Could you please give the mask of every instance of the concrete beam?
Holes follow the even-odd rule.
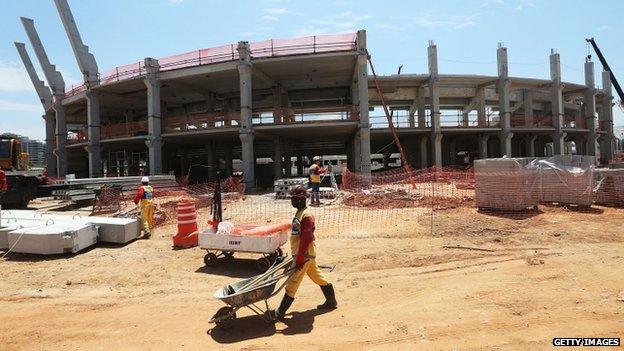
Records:
[[[83,75],[84,81],[88,86],[99,85],[98,68],[94,55],[89,52],[89,48],[83,43],[69,6],[66,0],[54,0],[55,4],[60,16],[71,45],[79,67]]]
[[[51,64],[37,32],[34,26],[34,22],[32,19],[21,17],[21,21],[41,66],[47,81],[54,95],[61,97],[65,95],[65,83],[60,72],[56,70],[56,65]]]
[[[159,65],[158,60],[151,58],[147,58],[143,61],[145,62],[146,75],[144,79],[144,83],[147,89],[148,135],[145,142],[148,148],[149,168],[149,175],[162,174],[162,139],[161,135],[162,129],[161,106],[160,90],[161,88],[158,78]]]
[[[37,73],[27,52],[24,43],[15,42],[14,44],[26,69],[30,79],[39,97],[43,107],[46,112],[51,108],[52,104],[52,94],[50,88],[46,85],[44,81],[40,80]]]
[[[551,103],[552,123],[555,130],[552,137],[553,141],[553,153],[556,155],[560,155],[564,154],[564,140],[565,136],[563,132],[563,97],[562,92],[564,87],[561,78],[560,55],[553,50],[552,48],[550,56],[550,72],[552,84],[550,85],[551,93]]]
[[[595,89],[594,62],[588,61],[584,63],[585,80],[586,90],[584,96],[585,115],[586,127],[588,130],[587,151],[587,155],[593,156],[597,156],[597,136],[595,122],[596,106],[595,101],[596,87]]]
[[[239,137],[241,141],[241,147],[243,174],[244,181],[247,189],[251,189],[255,188],[255,165],[254,142],[254,138],[252,118],[252,68],[250,47],[248,42],[240,41],[237,48],[240,57],[238,65],[240,92],[240,120]]]

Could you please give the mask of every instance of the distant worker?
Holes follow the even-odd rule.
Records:
[[[310,177],[310,181],[312,188],[311,206],[320,206],[320,189],[321,177],[327,170],[321,166],[320,158],[316,155],[313,159],[313,163],[310,167],[309,171]]]
[[[291,305],[298,289],[306,273],[313,282],[320,286],[326,301],[322,304],[317,306],[317,309],[335,309],[337,305],[335,294],[332,284],[327,282],[316,263],[316,250],[314,241],[315,221],[314,217],[306,207],[307,189],[302,186],[298,186],[291,191],[291,203],[297,210],[292,222],[290,241],[292,255],[297,269],[289,279],[285,288],[286,292],[278,309],[270,312],[273,319],[283,319],[287,310]]]
[[[149,238],[151,234],[150,230],[153,226],[153,189],[151,185],[149,185],[149,179],[147,176],[143,176],[141,179],[142,186],[141,184],[138,188],[134,200],[134,204],[140,204],[140,209],[141,223],[145,238]]]

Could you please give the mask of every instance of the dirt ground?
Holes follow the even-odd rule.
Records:
[[[446,350],[550,350],[553,337],[624,337],[624,210],[598,207],[588,214],[554,207],[541,207],[541,212],[522,219],[510,219],[476,211],[473,207],[460,207],[436,212],[432,236],[429,216],[419,216],[397,223],[382,223],[364,235],[348,234],[343,231],[319,233],[317,241],[318,263],[337,266],[325,275],[335,285],[339,308],[329,312],[319,312],[314,307],[322,301],[321,290],[308,280],[303,283],[285,321],[270,325],[247,310],[240,310],[234,330],[222,331],[207,322],[223,304],[211,296],[222,285],[256,274],[252,256],[237,255],[237,259],[214,268],[204,268],[202,249],[171,250],[171,237],[175,232],[175,225],[158,228],[151,240],[138,240],[125,246],[100,246],[76,255],[43,258],[10,253],[0,266],[0,349],[7,350],[213,350],[218,349],[237,350],[389,350],[425,349]],[[269,302],[276,307],[282,293]]]

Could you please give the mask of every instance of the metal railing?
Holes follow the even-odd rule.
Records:
[[[348,33],[344,34],[313,36],[309,37],[286,39],[272,39],[250,44],[251,56],[257,58],[309,54],[349,51],[355,50],[356,46],[355,41],[356,33]],[[181,54],[158,59],[161,71],[166,71],[221,62],[234,61],[240,58],[235,44],[228,44],[216,47],[196,50]],[[144,76],[146,72],[143,61],[117,67],[99,76],[99,83],[103,85]],[[65,92],[65,97],[69,97],[87,89],[84,83],[80,85],[74,86]]]

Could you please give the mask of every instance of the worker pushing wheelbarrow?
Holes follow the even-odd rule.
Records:
[[[234,283],[225,286],[215,292],[214,297],[229,305],[218,310],[211,320],[220,328],[227,329],[233,327],[237,309],[247,307],[267,321],[273,321],[283,319],[286,312],[293,302],[296,293],[305,275],[309,276],[313,282],[320,286],[326,301],[316,308],[321,309],[335,309],[337,304],[333,287],[324,277],[316,263],[316,253],[314,241],[314,217],[308,212],[306,207],[307,189],[303,187],[297,187],[291,191],[291,203],[297,210],[292,222],[291,234],[290,238],[292,257],[285,259],[279,259],[263,274]],[[286,292],[277,310],[269,310],[268,299],[276,295],[285,286]],[[266,309],[265,311],[254,304],[264,300]],[[278,284],[283,277],[285,282]]]

